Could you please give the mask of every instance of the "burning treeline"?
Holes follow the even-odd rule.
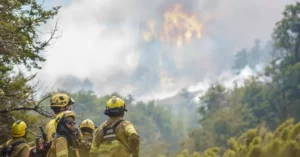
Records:
[[[148,30],[142,34],[144,40],[147,41],[151,41],[154,39],[158,39],[162,41],[167,44],[174,44],[179,47],[180,47],[184,44],[189,43],[192,39],[194,37],[200,39],[201,37],[203,26],[199,20],[197,18],[195,14],[189,14],[183,11],[183,7],[181,4],[177,4],[172,8],[174,9],[169,10],[164,13],[163,25],[159,26],[154,20],[150,20],[147,22],[148,28]]]

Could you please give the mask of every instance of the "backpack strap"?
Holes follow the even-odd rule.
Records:
[[[11,150],[15,149],[13,148],[20,144],[25,143],[25,141],[18,141],[14,143],[11,145]]]
[[[7,143],[5,144],[3,148],[5,149],[5,153],[10,156],[10,155],[14,148],[20,144],[25,143],[25,141],[18,141],[16,142],[15,142],[9,146],[8,147]]]
[[[116,134],[115,131],[118,125],[121,125],[119,124],[125,120],[122,119],[118,121],[111,127],[104,126],[103,129],[102,127],[103,131],[104,139],[111,140],[116,138]]]
[[[46,155],[48,152],[51,146],[53,141],[58,138],[60,137],[64,137],[63,136],[57,135],[54,137],[49,141],[45,143],[43,143],[43,153]]]
[[[113,129],[115,130],[118,125],[125,120],[123,119],[120,120],[113,125]]]
[[[10,139],[10,140],[6,142],[2,145],[2,149],[7,149],[9,147],[8,143],[13,139]]]
[[[7,144],[7,142],[3,144],[1,149],[0,150],[0,155],[1,157],[5,157],[7,154],[8,149]]]
[[[103,129],[102,127],[103,131],[104,139],[106,140],[110,140],[117,139],[121,144],[127,148],[128,148],[123,142],[123,141],[118,138],[116,134],[116,129],[121,123],[122,122],[126,120],[122,119],[118,121],[111,127],[104,126]]]

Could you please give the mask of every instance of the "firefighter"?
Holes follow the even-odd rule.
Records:
[[[19,120],[14,123],[13,123],[11,131],[12,137],[12,139],[8,140],[6,143],[1,146],[0,150],[1,154],[0,156],[3,157],[9,156],[10,157],[26,157],[30,149],[30,147],[26,142],[27,130],[27,126],[25,122],[21,120]]]
[[[93,134],[95,127],[94,122],[89,119],[85,119],[80,125],[80,130],[82,135],[82,139],[80,143],[79,149],[80,155],[82,157],[89,157],[89,152],[91,147],[92,137],[93,139]]]
[[[105,115],[109,116],[109,119],[99,126],[95,131],[90,152],[90,157],[130,157],[132,154],[132,157],[138,157],[139,155],[140,136],[138,134],[132,123],[123,119],[125,113],[123,112],[127,111],[126,106],[124,101],[118,97],[114,96],[106,103],[106,108],[104,112]]]
[[[47,153],[46,157],[79,157],[79,153],[78,148],[79,144],[76,138],[75,133],[75,120],[76,114],[72,111],[65,111],[56,116],[55,121],[56,133],[51,142],[51,145],[49,150]]]
[[[71,105],[73,105],[75,103],[73,99],[66,94],[64,93],[56,93],[51,96],[50,103],[51,108],[53,111],[55,115],[46,125],[46,130],[47,139],[48,143],[53,137],[56,131],[55,125],[55,121],[56,115],[57,115],[62,112],[65,111],[71,110]]]

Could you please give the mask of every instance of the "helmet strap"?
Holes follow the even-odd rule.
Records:
[[[126,109],[122,107],[120,108],[116,108],[112,109],[108,108],[105,109],[104,114],[110,117],[116,116],[120,116],[124,117],[124,111],[126,111]]]
[[[25,140],[27,137],[27,135],[28,131],[26,129],[25,135],[23,137]]]
[[[61,112],[66,111],[66,106],[62,107],[60,109]]]
[[[84,127],[80,129],[82,133],[83,132],[86,132],[92,134],[93,133],[93,129],[86,127]]]

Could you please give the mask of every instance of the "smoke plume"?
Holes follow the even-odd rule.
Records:
[[[95,92],[101,95],[116,92],[126,95],[131,94],[137,97],[150,96],[171,92],[197,83],[208,77],[217,77],[231,66],[234,54],[241,49],[252,45],[255,39],[261,39],[264,43],[269,39],[276,22],[281,19],[285,4],[294,3],[294,0],[250,0],[246,1],[236,0],[168,0],[164,1],[158,0],[147,1],[143,0],[129,0],[125,1],[109,0],[73,0],[64,6],[58,16],[58,23],[62,36],[45,54],[47,60],[36,78],[46,84],[52,83],[57,88],[77,89],[85,79],[90,81]],[[67,81],[71,76],[76,78],[80,81]],[[54,21],[45,27],[53,25]]]

